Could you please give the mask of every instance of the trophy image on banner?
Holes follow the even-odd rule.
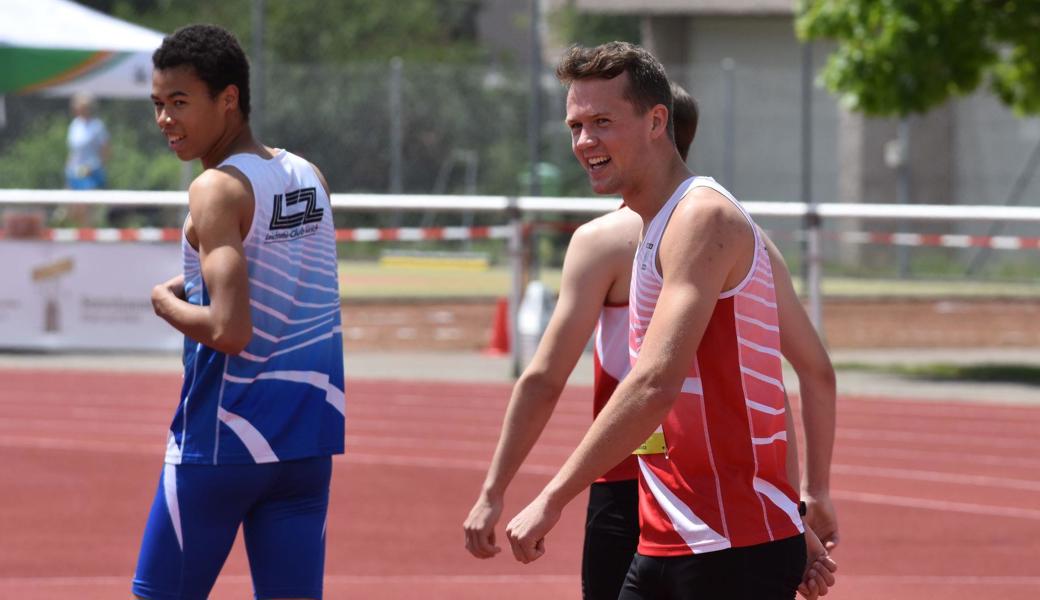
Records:
[[[45,299],[44,322],[44,331],[50,333],[59,331],[60,327],[60,277],[72,271],[75,262],[70,257],[35,267],[32,272],[32,281],[40,283]]]

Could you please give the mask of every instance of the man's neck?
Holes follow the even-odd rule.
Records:
[[[230,127],[220,139],[201,160],[204,168],[213,168],[233,154],[245,152],[257,152],[263,148],[253,137],[249,123],[244,120]]]
[[[644,185],[623,194],[623,200],[627,206],[642,217],[644,224],[648,224],[657,214],[661,208],[669,199],[681,183],[693,175],[685,163],[680,160],[676,154],[674,159],[652,164],[662,165],[657,169],[652,169],[643,179]]]

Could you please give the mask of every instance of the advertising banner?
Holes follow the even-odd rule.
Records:
[[[180,245],[167,243],[57,243],[45,241],[0,240],[0,349],[101,350],[175,350],[181,347],[183,336],[153,313],[150,299],[152,286],[181,272]]]

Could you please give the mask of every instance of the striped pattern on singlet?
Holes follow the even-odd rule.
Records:
[[[755,235],[755,258],[744,281],[719,297],[679,395],[662,425],[667,453],[639,456],[641,537],[638,552],[653,556],[687,555],[760,544],[802,533],[796,494],[786,477],[785,393],[782,378],[778,319],[770,259],[760,232],[740,203],[712,178],[698,177],[684,181],[651,222],[635,256],[630,294],[630,356],[634,365],[664,283],[657,267],[657,251],[674,208],[695,187],[709,187],[729,199],[745,215]]]
[[[264,463],[343,453],[345,413],[343,348],[335,235],[330,200],[313,167],[303,159],[283,150],[268,160],[252,154],[234,154],[219,165],[237,168],[250,182],[255,200],[252,225],[243,242],[248,274],[253,336],[243,351],[236,355],[225,354],[185,337],[183,360],[185,371],[180,402],[168,435],[166,463],[237,464]],[[209,305],[209,292],[201,272],[199,253],[182,237],[186,297],[191,304]]]
[[[597,416],[611,397],[619,383],[628,373],[631,367],[628,355],[628,304],[607,304],[601,310],[595,335],[594,360],[593,417]],[[632,480],[638,477],[638,466],[634,455],[630,455],[596,481],[596,483]]]

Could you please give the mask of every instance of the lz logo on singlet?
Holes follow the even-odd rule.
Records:
[[[283,194],[276,194],[273,199],[273,210],[268,232],[265,241],[270,242],[284,241],[307,236],[316,232],[323,217],[324,209],[316,206],[316,188],[306,188]]]
[[[273,213],[269,229],[273,230],[280,229],[290,229],[304,224],[320,222],[323,216],[323,208],[316,208],[316,188],[307,188],[290,192],[284,195],[278,193],[274,197]],[[304,210],[296,210],[287,215],[291,208],[301,204],[305,204]]]

